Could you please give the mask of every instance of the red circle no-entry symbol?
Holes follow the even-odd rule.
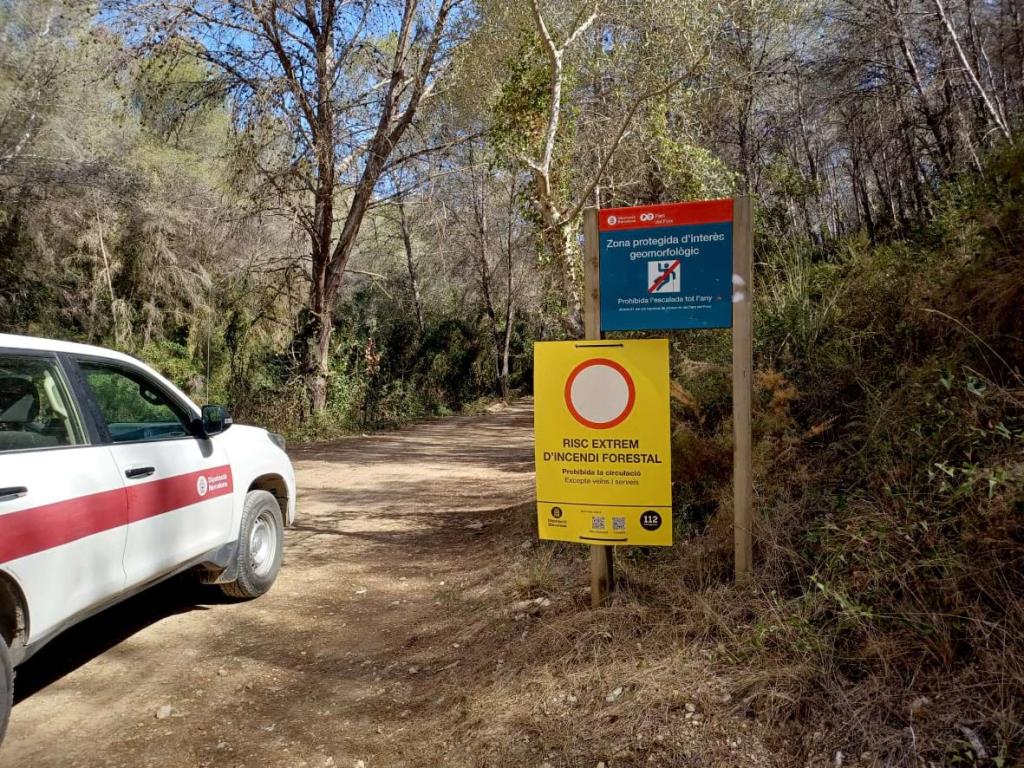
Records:
[[[628,371],[616,361],[600,358],[585,361],[574,368],[567,379],[565,387],[565,401],[571,415],[581,424],[592,429],[607,429],[619,425],[630,415],[635,403],[635,385]]]

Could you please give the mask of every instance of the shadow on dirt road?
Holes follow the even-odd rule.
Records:
[[[189,574],[182,574],[112,607],[65,631],[17,669],[15,696],[16,705],[49,686],[141,631],[170,617],[195,611],[207,611],[212,606],[233,602],[216,587],[199,584]]]

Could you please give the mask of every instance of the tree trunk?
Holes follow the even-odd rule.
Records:
[[[1018,70],[1016,78],[1007,78],[1016,81],[1018,108],[1024,107],[1024,16],[1021,12],[1018,0],[1008,0],[1010,13],[1010,27],[1013,31]]]
[[[417,2],[406,0],[398,32],[388,85],[383,95],[377,124],[365,150],[366,162],[351,192],[349,207],[336,242],[332,242],[335,227],[333,208],[337,175],[336,163],[337,138],[334,133],[334,113],[331,90],[335,68],[329,29],[317,37],[317,105],[314,134],[317,166],[314,219],[310,234],[312,249],[313,273],[310,287],[308,319],[299,336],[300,367],[306,380],[312,414],[318,414],[326,408],[330,342],[333,331],[333,307],[365,216],[373,199],[373,194],[394,150],[413,121],[422,100],[433,87],[432,77],[446,23],[453,6],[453,0],[442,0],[433,29],[416,65],[412,67],[411,54],[416,24]]]
[[[509,215],[506,234],[506,303],[504,337],[499,378],[503,401],[508,400],[509,394],[510,362],[510,351],[514,313],[514,304],[513,281],[514,272],[513,255],[514,243],[513,226],[513,218],[515,202],[515,186],[513,182],[509,199]]]
[[[333,331],[332,314],[327,306],[323,283],[318,284],[315,280],[310,289],[309,307],[305,314],[305,319],[297,338],[297,350],[300,360],[300,371],[306,384],[307,393],[309,400],[309,415],[314,416],[324,411],[327,405],[330,347]]]
[[[560,267],[566,309],[564,323],[569,333],[578,337],[583,331],[583,312],[582,277],[578,246],[577,242],[578,238],[577,229],[571,222],[562,222],[560,226],[545,231],[545,239],[554,259]]]
[[[944,176],[949,173],[952,163],[952,149],[949,145],[948,137],[942,129],[940,116],[936,114],[929,101],[916,58],[913,53],[899,4],[897,0],[888,0],[888,6],[891,13],[900,50],[910,74],[914,92],[918,98],[920,108],[926,123],[936,142],[936,160]]]
[[[871,244],[875,244],[877,235],[865,176],[862,170],[861,160],[855,146],[851,153],[853,190],[856,199],[858,199],[863,210],[864,219]]]
[[[487,256],[488,226],[485,181],[481,178],[478,183],[474,180],[473,200],[476,249],[475,249],[476,263],[484,311],[488,319],[489,330],[493,346],[495,383],[496,391],[507,400],[507,381],[503,373],[503,335],[499,327],[491,289],[490,273]]]
[[[577,243],[578,239],[578,230],[574,222],[566,218],[559,209],[552,196],[550,180],[541,170],[533,169],[534,185],[536,200],[544,227],[542,235],[554,263],[559,270],[566,307],[564,322],[567,331],[574,335],[582,335],[583,327],[582,277]]]
[[[412,243],[411,232],[406,215],[404,199],[399,199],[397,205],[399,213],[399,221],[406,261],[417,324],[420,334],[424,333],[425,328],[420,290]]]
[[[1009,144],[1013,144],[1012,136],[1004,116],[991,96],[981,83],[962,46],[955,28],[951,21],[941,0],[932,0],[938,14],[963,68],[964,73],[969,83],[973,87],[983,104],[986,115],[994,126],[1001,132]]]
[[[514,304],[510,294],[506,307],[504,337],[502,343],[501,362],[499,370],[499,383],[502,399],[508,401],[510,393],[510,351],[514,314]]]

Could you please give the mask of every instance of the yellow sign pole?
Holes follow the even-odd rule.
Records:
[[[735,577],[738,582],[747,579],[752,569],[752,439],[751,416],[752,384],[752,224],[750,197],[736,197],[734,201],[733,240],[733,397],[734,419],[734,543]]]
[[[600,329],[600,250],[598,220],[598,208],[590,207],[584,210],[583,230],[584,238],[584,310],[585,340],[599,340],[602,336]],[[614,547],[606,545],[590,545],[591,571],[591,602],[593,609],[607,604],[610,593],[614,588]]]

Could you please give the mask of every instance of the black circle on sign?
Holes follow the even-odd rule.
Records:
[[[560,507],[556,506],[551,509],[551,516],[556,519],[560,519],[563,515],[563,511]]]
[[[662,521],[661,515],[657,512],[653,510],[648,510],[641,514],[640,519],[640,524],[643,529],[650,531],[654,531],[661,527]]]

